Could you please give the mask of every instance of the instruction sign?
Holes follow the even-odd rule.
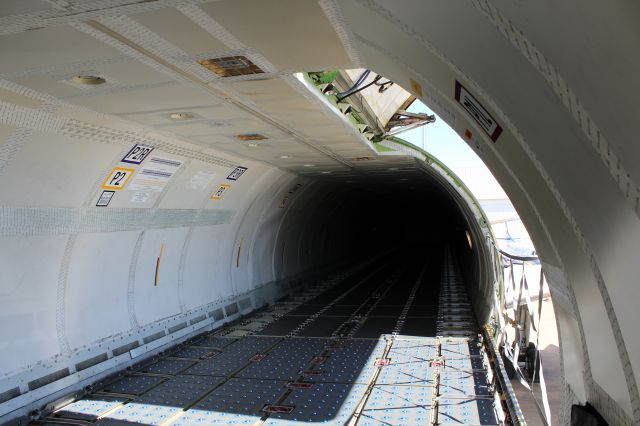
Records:
[[[124,188],[128,182],[135,172],[135,170],[133,169],[119,167],[115,167],[110,173],[103,183],[101,187],[104,189],[116,190],[120,190]]]
[[[104,190],[100,196],[95,206],[104,207],[108,206],[115,193],[115,191],[111,190]]]
[[[147,145],[140,144],[136,144],[125,156],[121,161],[126,163],[137,164],[141,164],[144,160],[151,152],[154,148],[154,147]]]
[[[210,198],[214,200],[222,199],[227,190],[231,187],[229,186],[231,185],[221,184],[213,193]]]
[[[226,179],[234,181],[238,180],[241,176],[243,174],[247,171],[247,168],[245,167],[238,166],[228,175]]]
[[[455,85],[455,98],[462,106],[474,119],[477,123],[485,132],[489,136],[493,142],[496,142],[503,129],[477,99],[467,91],[467,90],[460,82],[456,80]]]
[[[182,164],[182,161],[155,156],[150,158],[138,172],[128,189],[143,192],[161,192]]]

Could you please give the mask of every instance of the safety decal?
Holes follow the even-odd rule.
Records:
[[[480,152],[483,152],[483,148],[479,141],[474,137],[472,133],[469,129],[465,129],[464,133],[464,137],[467,141],[467,143]]]
[[[115,193],[115,191],[111,190],[104,190],[101,194],[96,204],[96,206],[100,207],[104,207],[108,206]]]
[[[467,90],[460,82],[456,80],[455,85],[455,98],[462,106],[474,119],[483,130],[490,137],[493,142],[496,142],[503,129],[477,99],[467,91]]]
[[[115,190],[120,190],[124,188],[128,182],[135,172],[135,170],[133,169],[119,167],[115,167],[110,173],[103,183],[101,187],[104,189]]]
[[[222,199],[227,190],[230,189],[230,185],[224,184],[220,184],[218,188],[212,193],[211,198],[213,200],[217,200]]]
[[[430,360],[429,361],[429,366],[432,367],[445,367],[446,363],[446,361],[444,357],[441,356],[434,359]]]
[[[141,164],[148,155],[153,151],[154,147],[146,145],[140,144],[136,144],[125,156],[121,161],[126,163],[137,164]]]
[[[143,192],[161,192],[182,164],[182,162],[178,160],[155,156],[150,158],[138,172],[132,182],[128,189]]]
[[[228,175],[226,179],[229,180],[235,181],[239,179],[247,170],[247,168],[245,167],[238,166]]]
[[[281,201],[278,206],[280,208],[284,208],[286,205],[289,199],[289,197],[284,197]]]

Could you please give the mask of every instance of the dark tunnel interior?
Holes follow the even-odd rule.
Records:
[[[288,241],[283,244],[282,257],[282,267],[298,258],[309,258],[312,271],[326,266],[363,261],[384,253],[400,253],[404,256],[416,256],[419,263],[431,262],[446,246],[450,248],[470,289],[471,294],[475,294],[474,283],[478,285],[480,263],[477,244],[472,243],[477,234],[463,210],[465,202],[459,203],[443,184],[428,176],[383,178],[351,183],[330,180],[318,182],[318,190],[293,206],[293,217],[288,218],[291,239],[301,241],[300,246]]]

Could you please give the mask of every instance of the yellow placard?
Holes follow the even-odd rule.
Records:
[[[230,185],[224,184],[220,184],[218,188],[214,191],[210,198],[213,200],[217,200],[222,199],[227,190],[230,188]]]
[[[135,172],[135,170],[129,168],[115,167],[110,173],[103,183],[102,186],[103,189],[120,190],[124,188],[128,182]]]

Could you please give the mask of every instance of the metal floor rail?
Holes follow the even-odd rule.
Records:
[[[439,424],[494,425],[500,422],[482,345],[472,318],[463,286],[451,257],[439,251],[405,257],[391,257],[382,265],[319,284],[229,327],[199,336],[119,375],[95,384],[88,393],[32,424],[42,425],[196,425],[309,425],[320,423],[327,425],[416,425]]]

